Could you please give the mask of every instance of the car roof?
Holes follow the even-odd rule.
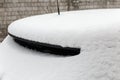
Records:
[[[21,19],[14,22],[10,24],[8,28],[8,32],[18,37],[25,39],[34,41],[39,42],[47,43],[60,45],[64,47],[80,47],[80,45],[84,38],[86,38],[91,37],[88,35],[95,36],[101,35],[101,33],[96,33],[99,35],[93,35],[94,30],[95,31],[98,32],[103,30],[103,28],[112,28],[114,27],[110,25],[117,24],[119,24],[120,18],[120,9],[101,9],[97,10],[87,10],[75,11],[65,12],[61,12],[61,15],[57,15],[57,13],[48,14],[42,15],[38,15],[26,18]]]

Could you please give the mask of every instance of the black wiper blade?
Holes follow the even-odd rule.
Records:
[[[50,44],[46,43],[38,42],[25,39],[15,36],[9,33],[7,33],[11,36],[11,38],[12,36],[15,41],[16,42],[21,45],[30,49],[36,50],[41,52],[54,54],[57,55],[69,56],[78,55],[80,53],[81,49],[79,48],[68,47],[64,47],[57,45]]]

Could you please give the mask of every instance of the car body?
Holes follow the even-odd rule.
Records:
[[[119,57],[120,52],[119,48],[120,48],[120,15],[120,9],[100,9],[98,10],[86,10],[78,11],[62,12],[61,15],[57,15],[57,13],[43,15],[39,15],[26,18],[18,20],[10,24],[8,30],[9,35],[5,38],[5,39],[0,45],[0,74],[1,79],[6,80],[109,80],[111,79],[118,80],[120,79],[119,75],[120,65],[119,61],[120,59],[120,55]],[[76,48],[80,50],[81,48],[81,54],[79,54],[72,56],[66,56],[56,55],[48,53],[43,53],[44,51],[42,52],[27,48],[29,46],[37,46],[41,46],[39,45],[33,45],[35,44],[32,42],[38,42],[36,44],[40,44],[40,42],[55,45],[59,45],[64,48],[69,47]],[[20,41],[21,45],[23,43],[23,46],[19,45],[19,41],[18,42],[14,39],[22,40],[23,42]],[[26,43],[28,46],[25,47]]]

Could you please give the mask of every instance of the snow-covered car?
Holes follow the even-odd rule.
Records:
[[[79,11],[61,12],[61,15],[57,15],[57,13],[47,14],[43,15],[39,15],[26,18],[15,21],[9,25],[8,30],[9,35],[5,38],[5,39],[0,45],[0,79],[3,80],[120,80],[120,45],[120,9],[99,9],[97,10],[85,10]],[[52,55],[54,54],[58,54],[63,55],[62,53],[69,55],[70,54],[75,53],[75,55],[73,56],[64,56]],[[43,53],[44,52],[48,52],[49,54]]]

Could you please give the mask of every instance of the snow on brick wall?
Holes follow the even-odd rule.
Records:
[[[6,28],[7,28],[7,27],[11,22],[20,18],[26,17],[28,16],[42,14],[55,12],[57,11],[56,4],[56,0],[0,0],[0,31],[1,31],[5,33],[6,36],[6,32],[4,32]],[[59,0],[60,8],[61,11],[73,10],[84,9],[101,8],[111,8],[120,7],[120,0]]]

